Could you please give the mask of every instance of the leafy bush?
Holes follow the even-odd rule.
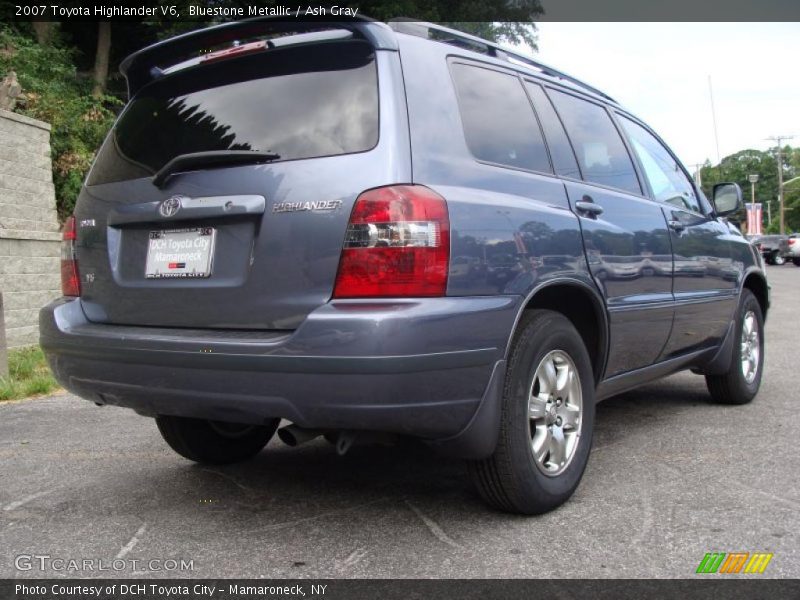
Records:
[[[114,120],[113,109],[122,103],[116,98],[108,95],[96,98],[91,95],[91,82],[78,76],[74,64],[74,51],[55,40],[44,46],[21,34],[4,28],[0,31],[0,78],[13,69],[22,87],[23,96],[14,111],[52,124],[51,155],[53,166],[53,177],[59,216],[63,219],[72,212],[83,180],[101,143]]]

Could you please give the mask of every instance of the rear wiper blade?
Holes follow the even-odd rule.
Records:
[[[155,186],[160,188],[174,173],[201,167],[210,167],[241,164],[256,164],[281,159],[279,154],[257,151],[225,150],[218,150],[183,154],[175,157],[162,167],[154,176],[152,181]]]

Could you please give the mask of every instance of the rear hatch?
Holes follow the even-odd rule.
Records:
[[[96,322],[169,327],[255,329],[293,329],[314,309],[330,300],[349,215],[359,193],[372,187],[410,180],[410,156],[397,52],[376,50],[366,41],[342,34],[328,40],[293,44],[291,36],[239,53],[216,54],[190,61],[186,67],[168,70],[136,93],[102,146],[77,205],[78,243],[77,255],[82,285],[82,302],[88,318]]]

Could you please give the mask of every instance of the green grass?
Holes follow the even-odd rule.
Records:
[[[8,358],[9,366],[9,377],[0,378],[0,401],[25,398],[30,396],[50,393],[59,387],[53,378],[41,349],[37,347],[33,347],[10,350]]]

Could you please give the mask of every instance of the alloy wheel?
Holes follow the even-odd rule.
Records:
[[[756,376],[758,371],[761,351],[757,317],[753,311],[748,311],[745,315],[743,320],[741,338],[741,367],[743,376],[748,384],[752,383]]]
[[[547,476],[557,476],[566,469],[576,452],[581,432],[582,394],[580,379],[575,364],[569,355],[560,349],[549,352],[541,361],[534,374],[529,394],[528,409],[533,457],[538,468]]]

